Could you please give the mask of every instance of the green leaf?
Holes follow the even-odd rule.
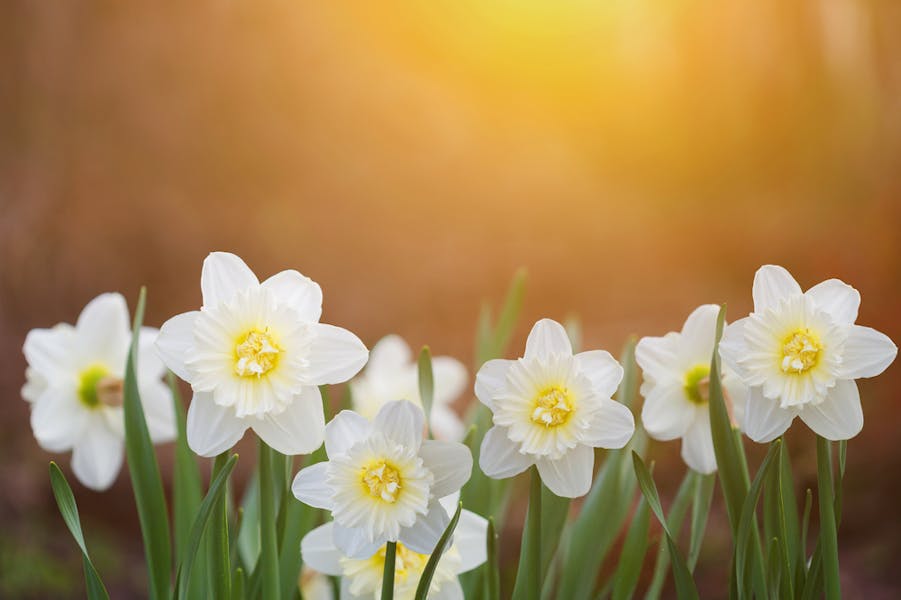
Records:
[[[181,598],[188,598],[189,585],[191,574],[200,546],[201,540],[214,512],[215,507],[223,501],[227,485],[227,481],[236,463],[238,456],[233,454],[219,469],[211,484],[207,494],[200,506],[192,526],[184,558],[180,563],[177,573],[176,599]],[[229,591],[225,598],[230,597],[230,587],[231,573],[226,564],[226,570],[224,574],[216,573],[213,578],[217,580],[223,576],[230,581],[226,587]],[[214,592],[216,598],[222,598],[218,590]]]
[[[817,435],[818,494],[820,517],[820,529],[819,540],[822,558],[822,565],[825,588],[825,593],[827,600],[833,600],[841,597],[837,540],[837,531],[835,505],[835,496],[831,456],[831,446],[830,442]]]
[[[738,588],[744,596],[750,597],[753,583],[754,592],[761,598],[766,596],[766,584],[762,557],[756,557],[750,544],[751,537],[757,535],[757,526],[755,521],[756,509],[764,481],[767,477],[782,444],[781,439],[778,439],[771,444],[767,454],[756,475],[745,498],[740,516],[738,532],[736,538],[736,555],[735,562],[737,570],[737,582]],[[746,579],[749,569],[751,574],[751,582]]]
[[[248,481],[245,490],[244,496],[241,504],[243,512],[237,539],[238,555],[245,571],[245,576],[253,573],[258,561],[260,553],[259,494],[260,489],[259,482],[259,473],[255,470]]]
[[[302,560],[299,550],[301,538],[318,524],[323,513],[321,510],[310,507],[296,500],[288,487],[283,509],[285,514],[283,537],[280,548],[279,566],[281,598],[288,598],[296,588],[302,565]],[[324,444],[312,454],[307,457],[305,467],[327,460]]]
[[[381,594],[381,600],[393,600],[394,592],[395,569],[396,557],[396,542],[388,542],[386,546],[386,552],[384,564]]]
[[[245,575],[244,571],[241,567],[237,567],[235,570],[232,587],[233,597],[241,600],[245,600]]]
[[[678,541],[679,533],[691,499],[691,495],[698,486],[701,476],[692,470],[688,470],[682,481],[671,506],[667,520],[668,528],[677,536],[673,541]],[[669,556],[666,538],[662,536],[658,547],[656,560],[651,582],[645,596],[645,600],[653,600],[659,597],[665,582],[666,575],[669,571]]]
[[[624,600],[632,597],[637,584],[648,546],[648,535],[650,520],[650,515],[647,502],[643,497],[639,503],[632,518],[632,522],[624,541],[618,565],[614,576],[613,591],[612,600]]]
[[[227,599],[231,597],[231,581],[232,577],[230,559],[229,540],[227,483],[222,483],[222,490],[211,503],[212,527],[207,534],[209,556],[208,561],[209,574],[211,583],[211,591],[214,598]],[[220,475],[230,462],[234,465],[235,455],[229,458],[226,451],[215,458],[211,474],[211,479],[209,495]]]
[[[530,469],[530,493],[525,526],[522,541],[519,564],[513,592],[513,600],[538,600],[542,586],[541,563],[541,514],[542,484],[537,468],[533,465]]]
[[[202,493],[200,475],[197,463],[187,443],[186,434],[185,409],[175,376],[169,371],[167,378],[174,405],[177,425],[177,436],[175,450],[175,459],[173,479],[174,521],[176,560],[179,564],[183,559],[185,550],[194,516],[202,500]]]
[[[459,521],[462,509],[462,502],[458,502],[456,510],[447,527],[432,552],[420,578],[415,594],[415,600],[426,600],[428,596],[431,582],[436,571],[438,564],[441,559]]]
[[[85,577],[87,597],[91,600],[109,599],[109,597],[105,587],[89,556],[84,539],[77,507],[73,493],[64,475],[55,462],[51,462],[49,468],[52,489],[61,515],[66,525],[82,552],[82,560]]]
[[[421,402],[425,417],[426,426],[429,428],[430,418],[434,395],[434,380],[432,360],[429,347],[424,345],[419,355],[418,362],[418,384]]]
[[[698,476],[696,481],[694,498],[692,504],[692,511],[690,541],[688,560],[688,569],[693,572],[698,560],[709,515],[716,479],[716,474]]]
[[[513,332],[522,307],[526,289],[527,273],[524,268],[520,268],[516,273],[511,283],[494,329],[492,339],[491,356],[486,359],[503,356]]]
[[[780,585],[782,586],[784,562],[780,543],[778,537],[771,538],[768,546],[766,571],[766,586],[769,598],[778,598],[783,597],[794,598],[794,595],[785,596],[781,595]]]
[[[567,519],[571,499],[559,497],[542,484],[541,515],[541,574],[542,578],[546,577],[558,547]]]
[[[807,488],[805,496],[805,502],[803,512],[801,534],[801,546],[804,558],[803,563],[804,569],[807,570],[807,562],[806,557],[808,536],[808,532],[810,517],[812,506],[812,492],[810,488]]]
[[[486,541],[487,547],[487,554],[486,567],[487,571],[485,596],[487,600],[500,600],[500,576],[498,560],[498,537],[496,532],[494,518],[489,516]]]
[[[803,560],[798,543],[799,536],[795,498],[791,482],[791,472],[787,457],[788,453],[783,437],[778,454],[778,465],[771,470],[769,479],[766,484],[765,513],[766,521],[775,521],[768,529],[775,529],[775,537],[771,531],[766,534],[769,539],[777,538],[780,542],[779,557],[784,561],[780,568],[783,569],[782,584],[788,597],[794,598],[795,574],[799,561]]]
[[[272,464],[272,449],[260,438],[258,445],[260,499],[260,529],[261,551],[260,559],[262,594],[263,600],[279,600],[279,575],[278,546],[276,526],[276,501],[273,488],[274,484]]]
[[[168,598],[172,565],[168,516],[164,491],[157,461],[144,416],[136,374],[138,343],[146,302],[146,289],[142,287],[135,313],[132,339],[125,370],[123,397],[126,453],[144,544],[149,580],[149,598],[160,599]]]

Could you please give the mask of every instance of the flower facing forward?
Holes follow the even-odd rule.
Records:
[[[492,410],[494,426],[486,434],[481,445],[480,466],[489,477],[504,478],[518,474],[534,464],[546,486],[558,496],[575,497],[584,495],[590,489],[594,460],[594,447],[622,448],[634,434],[634,418],[627,407],[611,399],[623,375],[623,369],[608,352],[599,350],[573,354],[571,344],[563,327],[555,321],[544,319],[536,323],[528,337],[524,357],[517,360],[492,360],[485,363],[476,376],[475,392],[480,401]]]
[[[690,468],[706,475],[717,469],[710,425],[709,400],[709,377],[719,307],[715,305],[703,305],[694,310],[689,316],[680,332],[671,332],[662,337],[643,337],[636,346],[636,361],[643,371],[643,381],[640,391],[645,400],[641,415],[643,424],[650,437],[663,441],[682,438],[681,456]],[[723,370],[722,383],[735,407],[743,408],[747,390],[738,378],[727,370]],[[740,423],[740,411],[733,410],[733,417]]]
[[[346,329],[319,323],[323,294],[316,283],[294,270],[282,271],[261,283],[239,256],[217,251],[205,259],[201,276],[203,308],[173,317],[163,325],[156,345],[167,366],[191,385],[194,392],[187,419],[187,439],[192,450],[202,456],[214,456],[233,446],[251,427],[264,442],[281,453],[292,455],[312,452],[322,444],[324,417],[319,385],[344,382],[357,373],[365,363],[369,354],[360,340]]]
[[[93,490],[104,490],[112,484],[121,467],[124,455],[123,382],[131,336],[128,308],[121,294],[109,293],[98,296],[83,309],[75,326],[60,324],[50,329],[34,329],[27,335],[23,350],[28,363],[22,395],[31,405],[31,427],[40,446],[51,453],[72,450],[72,469],[79,481]],[[142,328],[139,335],[136,373],[139,391],[151,439],[155,442],[171,441],[175,436],[174,405],[168,388],[161,378],[166,370],[151,347],[158,331],[152,328]]]
[[[765,265],[757,271],[753,285],[754,312],[726,328],[720,346],[720,353],[724,363],[735,371],[750,388],[744,413],[744,429],[748,436],[759,442],[767,442],[781,435],[797,415],[817,434],[831,440],[850,439],[862,429],[863,417],[856,379],[877,376],[895,359],[897,348],[887,336],[871,328],[855,325],[861,298],[857,290],[837,279],[826,280],[804,292],[788,271],[779,266]]]
[[[342,598],[348,600],[379,599],[384,569],[385,546],[381,547],[369,557],[354,558],[344,555],[334,543],[333,523],[328,523],[315,529],[305,536],[301,544],[301,551],[304,563],[322,573],[341,577]],[[486,559],[486,543],[487,521],[474,513],[463,509],[453,537],[453,542],[443,555],[432,578],[428,598],[435,600],[463,599],[463,592],[457,576],[481,565]],[[430,554],[417,552],[398,542],[396,551],[394,599],[399,600],[412,600],[424,569],[429,559]],[[457,494],[441,499],[441,505],[450,516],[456,509]]]
[[[418,366],[414,361],[409,346],[398,335],[388,335],[372,347],[369,361],[362,373],[351,381],[353,410],[368,418],[372,418],[385,403],[403,398],[422,408],[418,383]],[[432,433],[438,439],[458,441],[463,438],[465,430],[461,420],[449,406],[465,389],[468,379],[466,368],[455,358],[439,356],[432,359],[434,382],[434,398],[429,421]]]
[[[383,406],[372,421],[352,411],[342,411],[325,428],[325,443],[328,460],[303,469],[297,474],[292,487],[295,496],[306,504],[331,511],[334,519],[333,532],[335,545],[348,557],[369,558],[388,541],[401,543],[409,549],[419,553],[430,553],[449,522],[449,516],[437,500],[459,490],[471,475],[472,459],[468,447],[456,442],[423,440],[424,416],[421,409],[408,401],[394,401]]]

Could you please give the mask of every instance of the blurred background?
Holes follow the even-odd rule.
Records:
[[[23,338],[30,328],[75,321],[82,306],[101,291],[122,291],[133,305],[142,284],[149,286],[148,324],[200,306],[200,262],[211,249],[236,251],[262,277],[293,267],[320,282],[325,292],[324,320],[352,329],[370,346],[388,332],[472,363],[475,325],[482,301],[498,302],[517,267],[529,272],[528,299],[510,352],[518,352],[533,320],[579,315],[586,346],[618,352],[630,334],[659,335],[679,327],[690,310],[704,302],[728,302],[731,319],[750,311],[752,275],[761,263],[787,266],[805,288],[831,276],[842,278],[862,291],[860,321],[901,341],[901,5],[895,0],[654,1],[650,0],[498,0],[335,2],[238,1],[53,3],[6,0],[0,11],[0,598],[82,597],[81,563],[51,499],[46,463],[52,458],[33,439],[19,390],[24,380]],[[840,542],[843,585],[849,598],[895,598],[900,594],[901,506],[900,369],[896,364],[877,380],[860,383],[867,426],[851,443]],[[91,548],[115,598],[143,597],[146,581],[130,482],[124,472],[110,492],[96,495],[73,481]],[[722,597],[729,541],[719,496],[697,575],[703,597]],[[683,469],[675,443],[651,446],[664,499],[672,497]],[[799,490],[815,482],[813,437],[800,425],[790,439]],[[171,463],[172,447],[159,449],[165,471]]]

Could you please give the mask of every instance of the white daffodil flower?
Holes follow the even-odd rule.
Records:
[[[472,457],[468,447],[456,442],[423,440],[424,418],[422,410],[410,402],[401,400],[385,404],[372,421],[352,411],[342,411],[325,427],[325,443],[328,460],[303,469],[296,475],[292,488],[295,496],[306,504],[331,511],[334,518],[334,543],[345,555],[355,558],[369,558],[387,542],[398,542],[418,553],[430,553],[449,522],[449,516],[437,500],[458,491],[471,475]]]
[[[363,558],[347,557],[334,543],[333,523],[328,523],[315,529],[305,536],[301,543],[301,552],[305,564],[320,572],[341,577],[341,600],[376,600],[380,597],[386,548],[382,546],[370,556]],[[463,598],[463,592],[457,575],[474,569],[487,560],[486,544],[487,522],[484,518],[467,510],[462,510],[451,544],[442,556],[432,579],[428,596],[434,600],[457,600]],[[399,600],[412,600],[424,569],[430,557],[429,553],[419,553],[398,542],[396,553],[394,599]],[[452,515],[456,508],[459,495],[455,494],[439,501],[448,515]]]
[[[380,340],[371,350],[369,362],[363,372],[351,381],[353,410],[371,419],[385,403],[402,398],[422,407],[418,383],[418,366],[408,345],[398,335],[389,335]],[[468,380],[467,370],[461,362],[451,357],[437,356],[432,359],[434,383],[434,395],[429,422],[434,438],[455,441],[463,440],[465,428],[459,417],[449,406],[465,390]]]
[[[288,455],[310,453],[323,443],[324,416],[319,385],[340,383],[353,377],[364,365],[369,354],[360,340],[346,329],[319,323],[323,295],[318,284],[294,270],[282,271],[261,283],[239,256],[215,251],[205,259],[201,275],[202,309],[181,314],[170,319],[162,326],[156,346],[167,367],[191,384],[194,393],[187,417],[187,439],[192,450],[201,456],[212,457],[233,446],[249,427],[273,449]]]
[[[744,430],[749,437],[758,442],[768,442],[781,435],[797,415],[816,433],[829,440],[844,440],[855,436],[863,427],[863,414],[855,379],[876,376],[888,367],[897,355],[897,347],[887,336],[871,328],[855,325],[861,296],[856,289],[837,279],[826,280],[804,292],[788,271],[779,266],[765,265],[757,271],[753,285],[754,312],[726,328],[720,346],[720,354],[725,364],[738,374],[750,389],[744,413]]]
[[[491,478],[504,478],[514,476],[535,464],[546,486],[558,496],[579,497],[588,492],[592,479],[595,447],[622,448],[634,434],[634,418],[629,409],[611,398],[623,376],[623,369],[607,351],[595,350],[573,355],[570,341],[563,326],[551,319],[542,319],[535,324],[528,337],[524,357],[517,360],[490,360],[483,365],[476,377],[475,392],[480,401],[493,411],[494,427],[486,433],[481,446],[480,467]]]
[[[75,326],[60,324],[50,329],[34,329],[28,333],[23,348],[28,364],[22,395],[31,405],[31,426],[39,445],[50,453],[72,450],[72,470],[81,483],[94,490],[104,490],[111,486],[121,468],[124,455],[123,381],[131,338],[131,327],[126,301],[120,294],[106,293],[92,300],[82,311]],[[158,330],[145,327],[139,333],[136,376],[149,433],[153,442],[165,442],[174,439],[176,431],[173,401],[168,386],[161,380],[166,369],[152,348]]]
[[[643,381],[640,392],[645,399],[641,415],[644,428],[652,438],[663,441],[682,438],[681,456],[691,469],[704,474],[713,473],[717,468],[710,425],[709,400],[709,374],[715,339],[716,323],[719,311],[718,305],[703,305],[694,310],[685,321],[681,332],[671,332],[662,337],[643,337],[636,347],[636,361],[643,371]],[[721,378],[723,386],[731,402],[726,406],[743,408],[747,389],[735,375],[724,369]],[[741,412],[733,409],[732,416],[736,422],[741,423]]]
[[[305,600],[334,600],[335,596],[332,584],[327,575],[310,567],[308,564],[304,564],[301,569],[299,581],[299,588],[301,593],[301,597]]]

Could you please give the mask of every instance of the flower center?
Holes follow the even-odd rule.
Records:
[[[796,330],[783,341],[782,352],[781,370],[786,373],[801,374],[815,367],[818,363],[823,347],[818,338],[808,328]]]
[[[235,347],[235,363],[234,370],[237,375],[243,377],[261,377],[276,367],[279,359],[279,354],[282,350],[271,336],[269,328],[261,329],[254,328],[239,340]]]
[[[699,364],[685,373],[684,390],[687,397],[691,402],[698,404],[706,404],[709,400],[709,375],[710,369],[709,365]]]
[[[87,368],[81,373],[78,391],[80,401],[87,407],[92,409],[104,406],[117,407],[123,405],[123,381],[109,374],[109,370],[104,365],[94,365]]]
[[[361,469],[361,482],[363,486],[364,492],[387,503],[394,503],[398,499],[402,486],[402,481],[399,471],[385,460],[381,459],[370,463]]]
[[[567,388],[555,385],[544,389],[535,397],[533,409],[530,418],[534,423],[548,427],[555,427],[566,423],[574,408],[571,396]]]

